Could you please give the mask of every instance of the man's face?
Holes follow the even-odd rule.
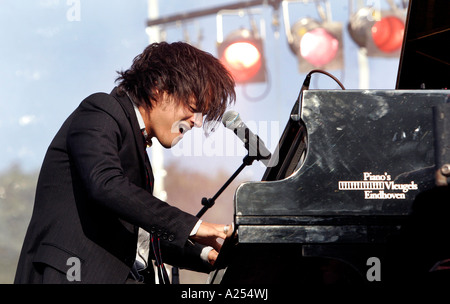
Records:
[[[167,94],[163,94],[160,101],[154,105],[149,114],[149,121],[147,124],[147,131],[151,137],[156,137],[163,147],[170,148],[179,142],[187,131],[194,127],[201,127],[202,125],[203,117],[201,113],[196,113],[195,102],[193,101],[190,107],[187,107],[183,104],[176,105],[173,99],[169,98]]]

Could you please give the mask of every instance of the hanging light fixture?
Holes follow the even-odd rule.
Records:
[[[327,22],[323,23],[311,18],[302,18],[291,27],[291,31],[292,39],[290,45],[291,51],[299,58],[300,72],[307,72],[312,69],[316,68],[333,69],[339,69],[343,67],[342,42],[342,28],[341,24],[334,22]]]
[[[405,27],[404,17],[402,16],[403,12],[399,10],[381,11],[371,7],[362,7],[349,17],[348,31],[352,39],[359,47],[366,48],[368,56],[377,57],[389,57],[398,56],[402,46]]]
[[[266,73],[262,39],[258,37],[250,31],[246,29],[240,29],[233,32],[222,42],[218,44],[218,57],[231,73],[237,83],[264,82],[266,79],[265,75]]]

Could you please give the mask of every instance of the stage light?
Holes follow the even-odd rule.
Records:
[[[371,29],[372,38],[376,46],[382,51],[386,53],[393,52],[400,49],[402,45],[405,27],[404,22],[397,17],[393,16],[386,16],[374,24]]]
[[[218,57],[234,77],[236,83],[241,83],[264,82],[266,79],[266,73],[262,40],[254,35],[249,30],[241,29],[231,33],[222,43],[218,44]]]
[[[403,41],[405,26],[404,18],[400,16],[401,12],[397,13],[390,11],[381,12],[371,8],[368,7],[360,9],[350,17],[348,28],[349,33],[355,43],[360,47],[367,48],[367,56],[378,57],[394,57],[399,56]]]
[[[322,23],[310,18],[303,18],[293,25],[291,29],[292,39],[290,46],[291,50],[298,58],[300,72],[304,73],[316,68],[329,69],[340,69],[343,67],[342,42],[342,26],[338,23]]]
[[[323,66],[327,64],[336,57],[338,51],[339,45],[339,41],[332,35],[323,28],[317,28],[306,33],[301,40],[300,45],[300,55],[313,65],[318,67]]]

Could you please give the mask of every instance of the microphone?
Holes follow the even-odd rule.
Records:
[[[222,121],[225,127],[233,131],[239,138],[243,142],[245,147],[249,152],[249,156],[254,157],[259,160],[266,166],[268,166],[269,160],[271,157],[271,153],[266,147],[264,143],[257,135],[253,134],[249,128],[245,124],[241,119],[239,113],[235,111],[229,111],[224,114]]]

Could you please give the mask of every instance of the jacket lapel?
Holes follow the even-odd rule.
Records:
[[[126,96],[119,96],[117,93],[117,88],[118,87],[114,88],[110,94],[112,96],[117,100],[122,107],[132,127],[134,138],[137,146],[140,159],[141,163],[144,164],[145,170],[145,176],[147,183],[148,190],[152,192],[153,188],[153,175],[152,170],[146,149],[146,145],[144,137],[141,132],[134,108],[131,100]]]

